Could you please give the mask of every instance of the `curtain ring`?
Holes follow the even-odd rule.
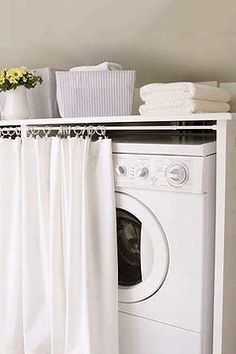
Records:
[[[28,136],[31,137],[32,137],[32,129],[30,125],[27,129]]]
[[[106,131],[105,126],[97,126],[96,128],[96,132],[99,137],[100,140],[103,139],[107,138],[106,137]]]
[[[98,134],[98,139],[101,140],[102,140],[102,137],[101,126],[96,126],[95,129],[97,136]]]
[[[100,134],[99,130],[102,131],[101,130],[100,126],[95,126],[94,128],[96,132],[97,135],[100,136],[101,136],[101,133]]]
[[[34,127],[32,127],[31,130],[32,137],[39,138],[40,138],[39,133],[40,135],[40,130]]]
[[[78,135],[75,136],[80,137],[80,139],[83,139],[85,136],[86,130],[86,126],[81,127],[80,125],[79,128]]]
[[[14,136],[15,132],[14,127],[13,129],[8,131],[9,138],[8,136],[9,140],[10,139]]]
[[[7,137],[8,133],[8,132],[5,127],[4,129],[3,127],[2,132],[3,137]]]
[[[85,138],[87,133],[88,133],[87,128],[87,126],[85,125],[82,130],[82,138]]]
[[[50,131],[50,127],[45,127],[45,129],[43,131],[44,135],[45,133],[45,138],[49,138]]]
[[[79,126],[75,126],[72,128],[71,126],[70,128],[74,134],[76,138],[80,137],[81,133],[81,127]]]
[[[105,126],[101,126],[101,134],[103,139],[104,139],[108,138],[106,136],[106,130]]]
[[[21,137],[21,129],[17,128],[16,129],[16,135],[17,137]]]
[[[91,139],[94,134],[96,134],[96,128],[93,126],[88,126],[87,129],[87,136]]]

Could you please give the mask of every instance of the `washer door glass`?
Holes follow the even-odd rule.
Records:
[[[162,285],[166,277],[169,264],[169,252],[166,238],[163,230],[158,220],[151,210],[140,201],[134,197],[124,193],[116,192],[117,230],[118,252],[119,286],[119,301],[127,303],[141,301],[153,295]]]
[[[132,286],[138,284],[142,281],[141,264],[141,237],[142,223],[134,215],[127,211],[123,209],[117,208],[117,234],[118,250],[118,254],[119,274],[119,285],[124,286]]]

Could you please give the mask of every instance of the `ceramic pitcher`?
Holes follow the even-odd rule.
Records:
[[[26,94],[26,89],[24,86],[20,86],[13,90],[14,89],[5,92],[5,105],[4,109],[2,113],[2,119],[10,120],[25,119],[29,118],[30,116],[30,112]]]

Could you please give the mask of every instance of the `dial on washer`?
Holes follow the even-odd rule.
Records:
[[[169,184],[176,187],[184,185],[187,182],[189,174],[188,171],[187,167],[184,165],[179,164],[175,164],[169,166],[166,171],[166,178]]]
[[[124,166],[120,165],[116,167],[116,172],[118,176],[125,176],[127,172],[126,167]]]
[[[147,177],[149,174],[149,170],[145,167],[141,168],[140,168],[137,173],[137,175],[138,177],[143,179]]]

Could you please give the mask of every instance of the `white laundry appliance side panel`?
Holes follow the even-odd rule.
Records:
[[[234,119],[230,122],[222,121],[217,121],[217,173],[216,196],[216,234],[215,289],[214,314],[214,325],[213,334],[214,338],[213,351],[214,354],[236,354],[236,336],[235,332],[236,324],[236,234],[236,117],[231,117]]]
[[[164,192],[160,191],[127,189],[126,192],[134,196],[147,205],[156,216],[165,231],[170,253],[170,261],[169,270],[165,281],[161,288],[154,295],[147,299],[138,303],[128,304],[120,303],[120,311],[134,314],[157,321],[187,329],[199,332],[203,331],[204,285],[204,257],[208,255],[204,251],[206,236],[205,220],[206,216],[205,210],[206,206],[206,194],[195,194],[175,192]]]
[[[206,158],[207,163],[206,164],[207,168],[206,169],[207,191],[206,220],[206,225],[205,223],[207,239],[206,237],[205,256],[204,255],[205,262],[204,266],[206,270],[205,275],[205,282],[204,307],[203,311],[204,315],[204,325],[203,348],[203,353],[208,353],[212,354],[213,342],[213,323],[214,291],[214,277],[215,255],[215,213],[216,209],[215,205],[216,195],[216,155],[211,155]]]
[[[119,318],[120,352],[120,354],[202,354],[202,343],[200,334],[152,321],[131,315],[120,313]]]

